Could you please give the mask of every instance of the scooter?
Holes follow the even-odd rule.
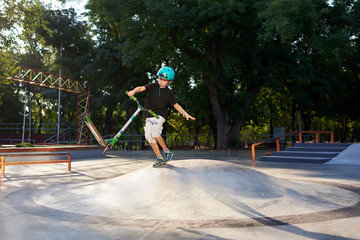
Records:
[[[83,120],[90,130],[95,137],[99,144],[105,148],[103,152],[104,154],[108,151],[111,150],[114,145],[118,140],[126,129],[135,118],[141,110],[142,111],[146,111],[148,112],[156,118],[158,119],[160,117],[152,111],[152,110],[144,108],[138,101],[136,97],[132,95],[131,99],[136,102],[138,107],[134,114],[131,117],[120,130],[114,137],[114,138],[108,140],[104,140],[93,123],[90,118],[90,114],[87,112],[85,112],[79,116]],[[128,94],[128,92],[125,93]]]

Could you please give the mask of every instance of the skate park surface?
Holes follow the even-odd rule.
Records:
[[[68,173],[66,164],[48,164],[7,166],[5,176],[0,179],[0,240],[75,239],[79,240],[126,239],[298,239],[360,239],[360,159],[360,144],[354,144],[326,164],[316,164],[251,162],[249,151],[234,151],[230,152],[212,151],[174,151],[174,159],[162,167],[153,168],[154,156],[152,151],[111,151],[105,157],[100,149],[70,151],[72,158],[72,171]],[[257,150],[257,158],[266,153]]]

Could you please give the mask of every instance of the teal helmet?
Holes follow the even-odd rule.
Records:
[[[165,66],[165,67],[160,68],[157,73],[157,76],[164,79],[171,81],[173,81],[175,77],[175,73],[173,69],[169,67]]]

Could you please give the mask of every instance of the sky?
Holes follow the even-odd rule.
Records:
[[[63,4],[59,1],[55,0],[41,0],[44,4],[50,6],[49,8],[52,10],[60,10],[65,9],[74,8],[78,16],[82,13],[86,12],[85,11],[85,6],[87,2],[87,0],[66,0],[66,2],[67,3]]]

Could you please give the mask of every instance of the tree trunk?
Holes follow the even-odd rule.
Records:
[[[311,113],[306,113],[305,111],[301,111],[301,117],[303,125],[302,130],[307,131],[309,131],[311,126]],[[315,130],[317,130],[316,128]]]
[[[211,112],[208,117],[209,125],[210,123],[210,128],[209,135],[211,135],[211,133],[214,137],[214,149],[218,148],[217,147],[217,137],[216,139],[217,133],[217,122],[215,118],[215,115]],[[206,145],[209,146],[208,141]]]
[[[194,146],[199,147],[200,143],[199,145],[199,136],[200,128],[199,121],[197,120],[195,120],[195,133]]]
[[[292,101],[291,116],[291,130],[293,131],[297,131],[298,129],[296,127],[296,104],[294,100]]]
[[[233,146],[232,145],[236,140],[237,139],[243,124],[245,118],[245,114],[248,110],[251,104],[254,97],[254,93],[250,93],[246,98],[244,103],[241,109],[243,110],[241,116],[233,123],[229,132],[229,147]]]
[[[214,82],[218,68],[217,55],[217,50],[219,38],[219,31],[214,37],[209,47],[210,51],[211,59],[211,67],[209,79],[208,78],[207,83],[209,94],[210,100],[215,114],[217,125],[217,134],[216,139],[217,137],[216,149],[220,150],[224,150],[228,148],[228,130],[229,126],[228,119],[228,111],[221,107],[219,100],[218,92]]]
[[[228,147],[228,130],[229,126],[228,121],[228,113],[226,110],[221,108],[218,95],[217,90],[214,83],[210,80],[208,80],[208,87],[210,98],[211,103],[214,111],[215,113],[217,130],[216,135],[217,133],[216,140],[217,138],[216,145],[216,149],[221,150],[227,149]]]

